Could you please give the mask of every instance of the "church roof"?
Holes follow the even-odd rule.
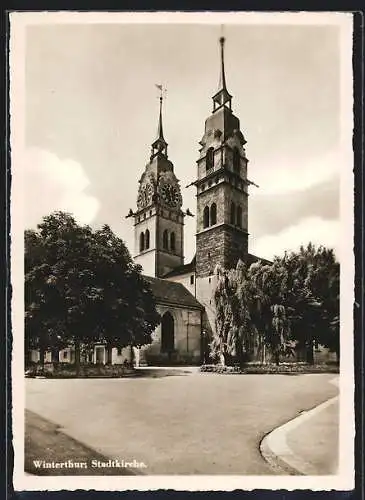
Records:
[[[261,261],[264,264],[272,264],[272,262],[264,258],[258,257],[252,254],[248,253],[246,263],[250,265],[257,262]]]
[[[195,255],[190,263],[183,265],[177,267],[165,274],[163,278],[168,278],[182,275],[190,273],[195,272],[196,258]],[[260,261],[264,264],[270,264],[273,263],[266,259],[258,257],[252,254],[248,253],[246,263],[249,265]]]
[[[168,304],[193,308],[203,309],[203,307],[189,291],[182,284],[155,277],[143,276],[144,280],[150,285],[153,294],[157,302],[163,302]]]
[[[170,271],[164,275],[164,278],[168,278],[170,277],[183,275],[188,273],[195,272],[196,259],[195,255],[193,259],[190,263],[183,265],[179,266]]]

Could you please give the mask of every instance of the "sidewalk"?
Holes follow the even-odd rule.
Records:
[[[301,462],[301,472],[306,474],[317,475],[328,475],[337,474],[339,446],[339,398],[331,400],[330,404],[322,409],[290,431],[288,433],[286,438],[288,446],[296,457],[300,458]]]
[[[86,476],[95,475],[135,475],[135,472],[125,468],[89,468],[85,469],[81,468],[36,468],[33,461],[64,462],[71,459],[74,462],[84,462],[88,463],[93,459],[105,462],[109,459],[63,433],[59,426],[26,409],[25,418],[25,472],[29,474],[53,476],[56,475],[82,475]]]
[[[275,429],[262,440],[260,450],[263,456],[277,473],[281,474],[314,476],[321,475],[332,475],[337,474],[339,449],[339,398],[336,396],[313,408],[300,414],[285,424]]]

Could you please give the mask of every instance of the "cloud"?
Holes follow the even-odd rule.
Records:
[[[317,217],[328,220],[339,219],[340,191],[340,181],[339,176],[334,176],[324,182],[305,190],[289,191],[285,193],[279,193],[275,194],[271,193],[253,191],[250,198],[249,211],[249,229],[252,234],[252,238],[255,238],[271,234],[275,234],[294,224],[298,221],[312,217]]]
[[[306,246],[310,241],[318,246],[323,245],[329,248],[334,248],[337,258],[339,258],[340,222],[335,220],[325,220],[318,217],[309,217],[301,220],[298,224],[288,227],[274,235],[266,235],[251,242],[250,252],[260,257],[271,259],[276,255],[283,255],[285,250],[290,251],[297,251],[301,245]]]
[[[22,170],[24,177],[24,194],[25,200],[24,221],[25,227],[34,227],[41,221],[42,217],[56,210],[66,211],[72,213],[77,221],[82,224],[89,224],[94,220],[100,205],[98,199],[87,192],[90,182],[81,164],[71,159],[61,159],[51,152],[36,148],[28,148],[22,159]]]
[[[251,176],[253,181],[257,183],[265,194],[282,194],[295,191],[305,191],[314,186],[328,182],[330,179],[339,174],[339,168],[343,155],[341,152],[334,149],[321,156],[313,158],[308,158],[303,155],[305,159],[298,157],[293,166],[292,159],[284,158],[280,159],[276,158],[274,165],[265,165],[265,168],[250,169],[249,177]]]

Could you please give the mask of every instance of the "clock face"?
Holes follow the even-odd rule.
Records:
[[[172,207],[176,207],[179,205],[180,199],[180,195],[179,191],[177,187],[168,183],[161,185],[160,191],[161,197],[164,202],[168,205]]]
[[[137,202],[138,208],[143,208],[149,205],[152,201],[153,192],[153,188],[151,184],[148,183],[140,189]]]

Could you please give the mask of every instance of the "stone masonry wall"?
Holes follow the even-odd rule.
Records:
[[[238,230],[228,225],[221,225],[221,226],[209,228],[209,229],[197,234],[196,239],[196,272],[198,277],[208,276],[213,273],[216,265],[226,268],[230,268],[235,266],[239,257],[244,261],[248,251],[248,238],[247,233]]]

